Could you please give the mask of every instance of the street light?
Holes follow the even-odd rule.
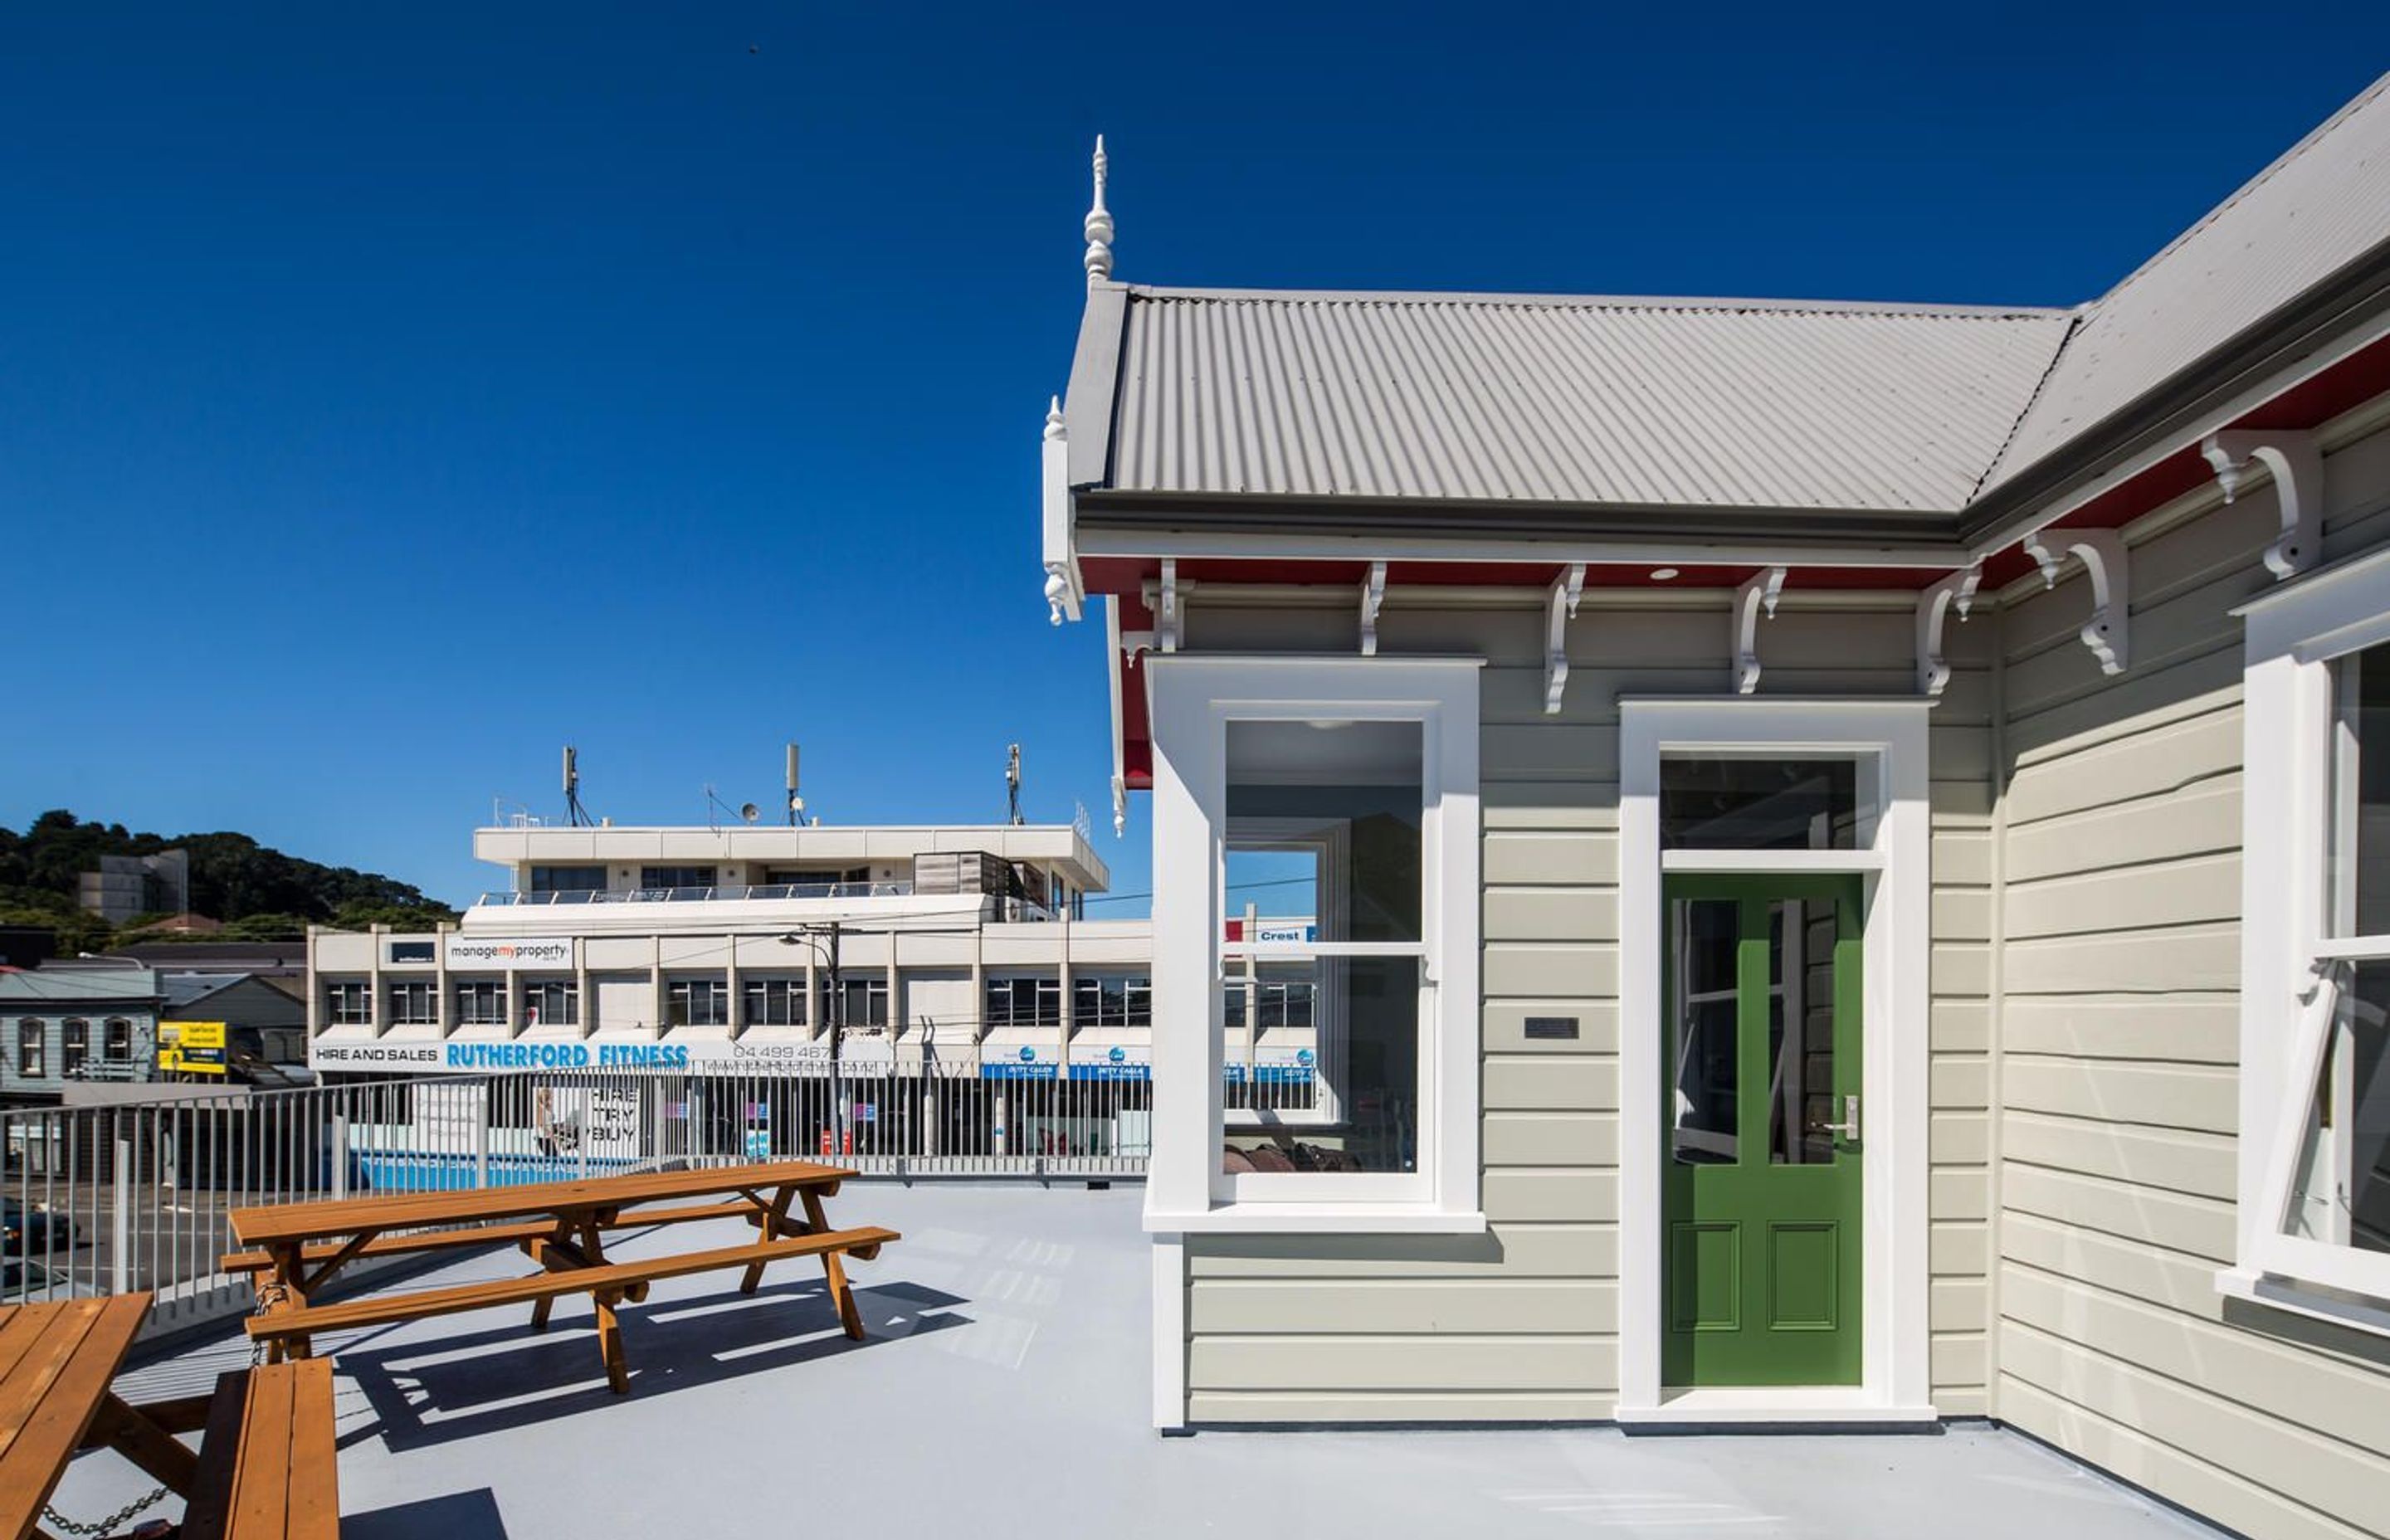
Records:
[[[840,976],[841,923],[834,920],[824,926],[810,925],[779,935],[781,944],[811,946],[825,961],[829,974],[829,1078],[830,1083],[832,1153],[850,1153],[849,1111],[842,1078],[842,1047],[843,1022],[843,997]],[[819,932],[827,930],[827,947],[819,938]]]

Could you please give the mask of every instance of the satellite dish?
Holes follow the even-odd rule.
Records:
[[[739,810],[739,815],[744,822],[752,825],[757,821],[761,812],[756,804],[751,802],[742,804]]]

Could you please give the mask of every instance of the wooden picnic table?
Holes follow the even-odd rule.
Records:
[[[229,1224],[246,1251],[225,1256],[226,1269],[256,1273],[261,1311],[248,1322],[249,1335],[268,1344],[271,1358],[309,1355],[314,1333],[514,1303],[530,1303],[533,1327],[545,1329],[555,1299],[569,1292],[591,1295],[609,1382],[618,1393],[629,1388],[615,1306],[645,1300],[652,1281],[719,1268],[743,1268],[741,1293],[753,1293],[769,1262],[818,1255],[844,1330],[858,1341],[866,1334],[841,1259],[870,1260],[897,1233],[875,1227],[832,1229],[822,1205],[854,1172],[810,1161],[787,1161],[482,1188],[234,1209]],[[333,1277],[360,1258],[483,1246],[517,1244],[542,1270],[525,1277],[392,1294],[328,1304],[314,1303]],[[613,1262],[604,1251],[607,1231],[739,1218],[759,1232],[748,1244],[627,1262]]]
[[[189,1497],[199,1472],[199,1457],[172,1435],[204,1427],[210,1396],[135,1406],[119,1398],[111,1388],[151,1304],[151,1294],[140,1293],[0,1307],[0,1535],[18,1540],[35,1534],[41,1512],[75,1454],[109,1444],[175,1495]]]

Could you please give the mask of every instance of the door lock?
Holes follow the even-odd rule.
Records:
[[[1809,1131],[1814,1134],[1831,1134],[1855,1143],[1858,1140],[1860,1130],[1859,1097],[1853,1093],[1842,1096],[1844,1121],[1812,1124]]]

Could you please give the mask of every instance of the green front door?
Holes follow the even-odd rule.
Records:
[[[1857,877],[1702,877],[1669,878],[1664,884],[1666,1079],[1664,1085],[1663,1379],[1669,1387],[1857,1384],[1861,1373],[1861,1163],[1857,1122],[1861,1070],[1861,879]]]

